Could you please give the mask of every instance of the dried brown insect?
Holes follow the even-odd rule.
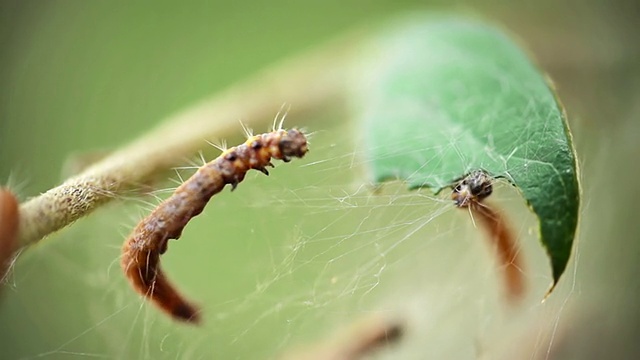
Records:
[[[508,297],[512,299],[520,298],[524,292],[525,283],[521,272],[522,262],[519,256],[514,235],[503,216],[483,201],[493,193],[493,177],[481,170],[476,170],[457,181],[453,187],[452,198],[457,207],[469,209],[474,219],[478,219],[483,228],[487,231],[497,251],[502,266],[503,264]]]
[[[293,157],[303,157],[308,150],[306,136],[298,129],[275,131],[250,137],[244,144],[226,150],[217,158],[201,167],[196,173],[175,190],[172,196],[166,199],[138,224],[123,245],[121,265],[128,279],[136,291],[145,296],[167,313],[177,319],[196,323],[200,319],[198,309],[183,298],[169,282],[159,266],[160,256],[166,252],[168,240],[179,238],[183,229],[192,218],[200,214],[211,197],[222,190],[229,183],[233,190],[244,178],[247,170],[256,169],[268,176],[267,165],[272,167],[271,158],[288,162]]]

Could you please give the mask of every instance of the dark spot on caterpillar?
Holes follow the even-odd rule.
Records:
[[[229,152],[225,157],[225,159],[232,162],[236,160],[237,158],[237,154],[234,152]]]

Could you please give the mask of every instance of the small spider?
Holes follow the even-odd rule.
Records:
[[[476,170],[471,172],[456,182],[452,194],[452,198],[457,207],[468,207],[473,202],[477,203],[489,196],[492,192],[492,188],[493,178],[483,170]]]

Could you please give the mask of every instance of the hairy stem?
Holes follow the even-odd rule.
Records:
[[[147,182],[159,173],[177,165],[185,158],[202,149],[206,139],[219,137],[239,129],[238,119],[250,126],[255,126],[271,120],[280,105],[285,102],[291,105],[290,118],[300,113],[318,108],[322,105],[344,97],[348,67],[347,57],[351,56],[354,40],[361,36],[357,33],[275,66],[247,80],[208,100],[172,117],[160,126],[88,168],[84,172],[65,181],[60,185],[20,205],[19,246],[23,247],[35,243],[50,234],[68,225],[118,196]],[[295,119],[296,126],[300,124],[300,119]]]

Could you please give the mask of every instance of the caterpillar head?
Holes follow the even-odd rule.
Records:
[[[280,140],[278,143],[278,145],[283,161],[287,162],[291,160],[291,157],[296,157],[300,158],[304,156],[308,151],[307,141],[306,137],[303,132],[297,129],[292,129],[288,130],[281,130],[282,132]]]

